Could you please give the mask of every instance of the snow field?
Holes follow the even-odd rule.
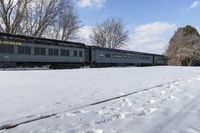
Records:
[[[18,105],[12,105],[16,102],[11,101],[7,101],[7,106],[4,105],[3,111],[5,115],[1,117],[2,123],[17,121],[24,117],[30,114],[38,114],[46,112],[56,112],[69,109],[69,111],[63,112],[53,117],[25,124],[9,130],[2,130],[1,132],[29,132],[34,133],[43,132],[47,133],[62,132],[81,132],[85,133],[90,132],[98,133],[107,132],[146,132],[150,133],[161,132],[179,132],[192,133],[199,132],[200,128],[198,126],[200,122],[200,106],[198,102],[200,99],[200,93],[199,89],[200,83],[200,76],[197,74],[199,70],[198,68],[161,67],[137,68],[133,68],[118,68],[71,70],[59,71],[11,72],[0,72],[0,73],[4,73],[4,78],[6,79],[7,74],[10,73],[15,76],[10,77],[8,80],[15,78],[23,78],[27,80],[26,87],[18,88],[16,93],[21,96],[22,108],[17,108]],[[31,80],[38,78],[38,75],[40,78],[47,77],[44,81],[49,84],[51,80],[54,86],[48,85],[48,88],[40,91],[47,91],[45,97],[50,98],[43,101],[39,102],[44,95],[34,90],[28,89],[32,104],[31,106],[27,102],[22,100],[26,96],[22,95],[28,87],[36,88],[37,84],[29,84]],[[73,110],[73,108],[109,98],[125,94],[136,91],[140,91],[146,88],[173,81],[177,81],[145,91],[96,105]],[[11,90],[11,86],[22,83],[19,79],[13,84],[7,87],[4,80],[3,85],[9,89],[2,89],[8,96],[13,94],[7,93]],[[86,79],[78,79],[80,84],[73,85],[71,82],[75,83],[76,77],[87,74],[94,77],[86,77]],[[11,115],[5,113],[8,108],[13,108]],[[38,93],[39,100],[30,94],[31,93]],[[76,85],[79,86],[78,90],[70,90],[67,85],[74,89]],[[82,88],[86,88],[89,86],[94,88],[82,91]],[[66,96],[60,93],[64,93],[68,92]],[[62,88],[55,91],[58,87],[58,86]],[[53,79],[58,77],[59,81]],[[20,111],[25,108],[29,110]],[[39,83],[44,83],[40,79]],[[52,75],[53,74],[51,78],[46,76]],[[61,82],[61,86],[57,84]],[[0,101],[6,97],[5,95]],[[66,78],[71,75],[71,78]],[[104,82],[104,84],[98,84]]]

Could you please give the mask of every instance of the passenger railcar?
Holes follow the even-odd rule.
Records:
[[[88,61],[86,57],[88,52],[87,51],[87,47],[85,44],[66,41],[61,41],[49,39],[39,38],[24,36],[1,33],[0,36],[0,67],[4,67],[5,66],[9,67],[18,66],[40,66],[47,65],[51,67],[52,68],[73,67],[77,67],[84,66]]]
[[[139,66],[144,66],[161,65],[166,65],[166,61],[164,56],[163,55],[159,55],[146,53],[131,51],[115,49],[103,48],[95,46],[91,46],[90,48],[91,56],[91,66],[95,66],[93,67],[100,66],[126,66],[130,65]]]

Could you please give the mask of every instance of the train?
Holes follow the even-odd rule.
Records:
[[[105,48],[100,47],[96,46],[90,46],[83,43],[67,41],[35,37],[20,35],[11,34],[5,33],[0,33],[0,68],[26,67],[41,67],[46,66],[53,69],[72,68],[78,68],[87,66],[92,67],[101,67],[124,66],[146,66],[163,65],[167,65],[167,58],[163,55],[155,54],[140,52],[125,50]]]

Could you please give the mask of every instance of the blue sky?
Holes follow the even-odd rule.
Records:
[[[91,32],[92,27],[98,22],[102,22],[105,18],[110,17],[121,18],[129,31],[129,35],[130,39],[126,48],[131,50],[147,52],[156,53],[163,53],[167,46],[170,38],[178,27],[184,26],[188,24],[192,25],[199,29],[200,25],[200,1],[196,0],[76,0],[76,5],[77,11],[84,26],[81,33],[87,41],[87,38]]]

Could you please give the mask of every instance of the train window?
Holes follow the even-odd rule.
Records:
[[[26,55],[30,55],[31,53],[31,47],[25,47],[25,53]]]
[[[6,46],[4,45],[0,45],[0,53],[6,53]]]
[[[79,51],[79,57],[82,57],[83,56],[83,52],[81,51]]]
[[[58,49],[54,49],[54,56],[58,56]]]
[[[23,54],[30,55],[31,53],[31,47],[22,46],[18,46],[18,54]]]
[[[122,55],[118,55],[118,58],[122,58],[123,56]]]
[[[111,54],[107,54],[109,53],[105,54],[106,59],[107,58],[111,58]]]
[[[104,54],[102,53],[100,53],[96,56],[100,57],[104,57]]]
[[[24,46],[18,46],[18,54],[24,54]]]
[[[70,56],[70,51],[69,50],[65,50],[66,52],[66,56]]]
[[[14,54],[14,46],[8,45],[0,45],[0,53],[3,53]]]
[[[51,56],[58,56],[58,49],[48,49],[48,55]]]
[[[40,55],[46,55],[46,49],[44,48],[40,48]]]
[[[61,50],[61,56],[69,56],[69,50]]]
[[[118,57],[117,54],[113,54],[112,56],[113,58],[117,58]]]
[[[40,48],[36,47],[35,49],[34,47],[34,55],[40,55]]]
[[[48,54],[49,56],[53,56],[54,54],[53,53],[53,49],[48,49]]]
[[[34,50],[34,55],[46,55],[46,49],[44,48],[35,47]]]
[[[61,50],[61,56],[65,56],[65,50]]]
[[[128,58],[128,55],[126,55],[122,56],[126,59]]]
[[[77,51],[75,49],[74,54],[74,56],[77,57]]]
[[[7,53],[12,54],[14,54],[14,46],[8,45],[7,46]]]
[[[127,55],[128,57],[126,58],[132,59],[136,56],[133,54],[129,54]]]

